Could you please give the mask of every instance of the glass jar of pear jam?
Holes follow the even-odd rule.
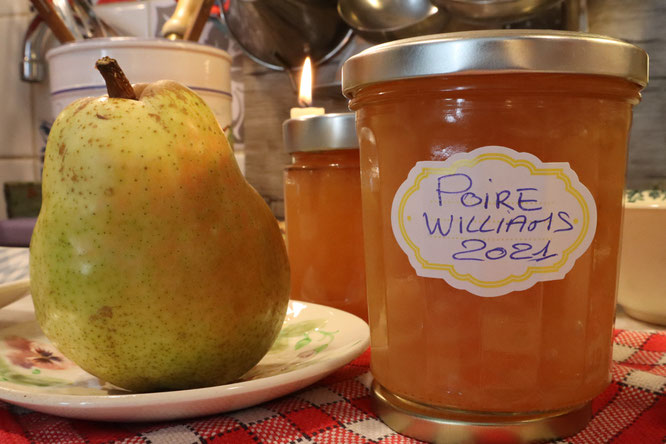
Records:
[[[423,440],[452,443],[491,442],[498,436],[508,442],[528,442],[572,435],[585,426],[590,416],[590,402],[609,385],[625,163],[632,112],[647,81],[647,53],[616,39],[561,31],[473,31],[407,39],[373,47],[347,60],[343,67],[343,90],[356,114],[361,159],[362,195],[373,382],[373,404],[379,416],[394,430]]]
[[[283,135],[285,147],[292,157],[292,163],[285,170],[285,216],[287,245],[291,268],[291,298],[322,304],[349,312],[367,321],[367,310],[361,212],[361,194],[358,144],[353,113],[340,113],[290,119],[283,123]]]

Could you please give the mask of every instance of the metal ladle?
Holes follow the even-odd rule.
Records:
[[[513,21],[523,20],[532,16],[542,10],[562,2],[564,0],[431,0],[434,4],[450,11],[450,13],[472,23],[505,23]]]
[[[66,26],[74,36],[78,40],[84,38],[83,34],[81,32],[74,16],[74,13],[71,8],[67,0],[53,0],[53,3]]]
[[[343,20],[353,28],[360,31],[389,31],[407,27],[427,18],[438,10],[427,0],[338,0],[338,11]]]
[[[428,0],[338,0],[338,13],[344,21],[362,37],[371,42],[376,43],[415,36],[441,32],[448,21],[448,15],[445,11],[441,11]]]
[[[78,18],[78,22],[85,38],[116,36],[119,35],[115,30],[101,20],[97,15],[90,4],[89,0],[71,0],[70,4],[74,12]]]

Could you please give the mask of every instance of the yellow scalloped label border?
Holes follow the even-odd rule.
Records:
[[[398,210],[399,230],[410,249],[414,252],[415,258],[424,269],[439,270],[447,271],[457,280],[469,282],[479,287],[488,288],[497,288],[512,283],[526,281],[535,274],[556,272],[567,263],[569,257],[581,244],[585,238],[590,227],[590,209],[586,201],[578,190],[573,185],[570,178],[564,173],[563,168],[538,168],[528,160],[515,159],[506,154],[498,153],[483,153],[471,159],[463,159],[456,161],[449,167],[435,168],[423,168],[416,178],[414,183],[405,193],[400,201]],[[462,274],[456,271],[453,264],[439,264],[430,262],[423,258],[418,247],[410,238],[405,227],[404,216],[404,211],[407,201],[420,187],[421,181],[433,174],[452,174],[462,167],[472,167],[487,160],[494,160],[504,162],[515,168],[523,167],[528,169],[531,175],[546,175],[555,177],[564,183],[566,191],[575,198],[582,208],[582,227],[579,234],[574,243],[562,252],[562,257],[557,263],[547,266],[529,266],[522,275],[510,275],[501,280],[493,281],[483,281],[469,274]]]

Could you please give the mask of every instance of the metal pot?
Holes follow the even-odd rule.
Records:
[[[314,63],[321,63],[334,56],[351,39],[352,31],[338,15],[335,0],[226,0],[223,11],[226,24],[231,34],[248,55],[257,62],[272,69],[281,70],[301,67],[306,56],[310,56]]]

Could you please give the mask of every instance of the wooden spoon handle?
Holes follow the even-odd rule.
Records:
[[[62,19],[58,14],[52,3],[48,0],[30,0],[31,4],[35,7],[36,11],[52,31],[56,38],[62,43],[70,42],[75,40],[75,38],[71,31],[69,30]]]
[[[210,15],[210,12],[215,0],[203,0],[202,4],[196,14],[196,16],[193,22],[185,33],[184,38],[185,40],[194,41],[198,41],[202,31]]]

